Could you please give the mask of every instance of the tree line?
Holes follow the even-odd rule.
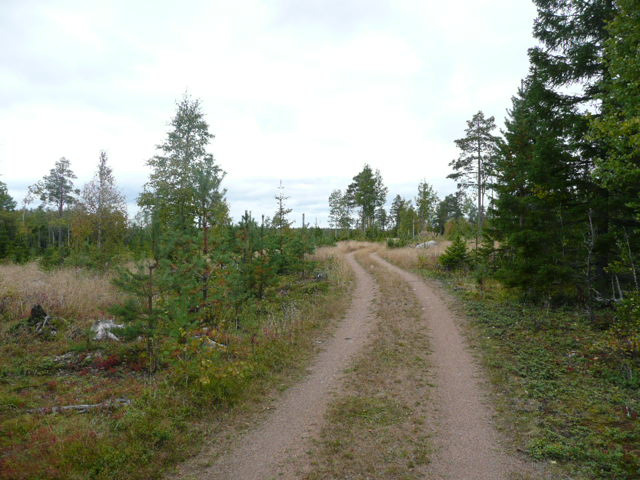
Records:
[[[372,169],[370,165],[365,164],[362,170],[353,177],[353,181],[343,190],[338,189],[331,192],[328,200],[329,206],[329,224],[336,238],[363,238],[374,240],[395,237],[403,244],[421,234],[441,234],[450,236],[459,233],[472,231],[472,224],[476,218],[476,211],[471,197],[462,190],[440,199],[432,185],[425,180],[418,184],[415,198],[408,199],[398,195],[394,197],[388,210],[385,207],[387,199],[388,189],[384,184],[380,171]]]
[[[530,68],[508,109],[504,130],[497,132],[495,118],[478,111],[468,122],[463,136],[455,141],[460,155],[449,163],[459,191],[440,200],[430,185],[423,181],[413,202],[396,195],[388,213],[384,210],[387,191],[378,172],[366,165],[345,190],[335,190],[329,198],[331,226],[341,232],[356,229],[372,238],[379,234],[410,237],[424,229],[454,237],[460,234],[474,239],[478,250],[482,244],[491,251],[489,272],[505,285],[519,291],[525,299],[553,304],[567,303],[584,305],[592,316],[601,307],[640,304],[637,258],[640,240],[640,7],[633,0],[534,0],[538,12],[533,31],[538,44],[529,50]]]

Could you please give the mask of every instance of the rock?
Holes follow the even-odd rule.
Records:
[[[104,319],[96,322],[92,327],[92,331],[95,332],[94,340],[110,340],[119,341],[119,338],[110,330],[121,328],[123,328],[123,325],[117,324],[111,319]]]
[[[320,272],[315,275],[315,280],[318,281],[326,281],[328,278],[328,274],[325,272]]]
[[[425,242],[418,244],[417,244],[415,248],[424,248],[424,249],[432,247],[437,245],[438,244],[436,241],[432,240],[430,241]]]

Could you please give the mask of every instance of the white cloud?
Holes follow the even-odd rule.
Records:
[[[508,0],[462,0],[447,3],[419,0],[259,0],[173,2],[169,1],[111,2],[7,0],[0,5],[0,42],[11,47],[0,50],[0,174],[19,201],[25,186],[43,176],[61,155],[70,159],[81,183],[90,179],[100,149],[108,150],[117,178],[125,185],[131,201],[147,179],[146,161],[163,139],[177,100],[186,89],[200,99],[216,137],[212,149],[228,176],[225,182],[234,215],[238,217],[245,209],[272,215],[277,181],[284,179],[296,213],[326,219],[326,199],[333,188],[344,188],[365,162],[380,169],[392,195],[412,196],[418,182],[425,177],[444,194],[455,188],[446,179],[449,161],[456,155],[453,140],[461,136],[467,119],[480,108],[500,121],[527,67],[526,49],[533,44],[530,33],[534,12],[533,4]]]

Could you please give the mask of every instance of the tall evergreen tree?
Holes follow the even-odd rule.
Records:
[[[32,187],[45,205],[53,205],[57,211],[59,217],[62,217],[65,207],[76,203],[79,190],[74,188],[73,180],[77,178],[71,169],[69,160],[63,157],[55,163],[54,168],[50,170],[49,175],[44,176],[42,180]]]
[[[623,276],[623,282],[638,290],[638,276],[635,257],[640,247],[640,4],[634,0],[618,0],[616,16],[608,25],[609,37],[605,45],[607,74],[599,97],[606,107],[600,117],[596,117],[592,122],[593,138],[606,146],[605,150],[596,161],[595,178],[599,185],[606,189],[610,207],[612,227],[618,247],[617,258],[612,261],[612,274]]]
[[[607,55],[604,48],[610,36],[607,26],[615,14],[616,6],[614,0],[536,0],[538,15],[534,27],[534,35],[543,45],[530,50],[532,67],[546,87],[556,93],[554,116],[565,124],[564,139],[571,149],[572,201],[576,208],[576,217],[565,222],[591,238],[586,244],[581,255],[589,264],[586,269],[594,272],[586,274],[590,286],[585,286],[586,291],[585,300],[590,301],[595,291],[600,296],[610,283],[607,267],[611,259],[612,247],[615,243],[611,233],[611,213],[612,207],[608,192],[598,184],[592,176],[597,158],[605,156],[606,144],[588,137],[590,119],[599,116],[609,108],[607,101],[595,104],[609,78],[605,60]],[[582,87],[578,94],[569,94],[562,88],[577,85]]]
[[[571,144],[566,141],[570,127],[564,120],[564,115],[558,115],[559,95],[545,87],[534,73],[522,85],[517,96],[513,98],[513,106],[506,121],[505,141],[496,164],[497,177],[494,186],[497,195],[493,216],[494,232],[502,243],[503,260],[502,277],[508,285],[519,287],[531,298],[548,300],[551,296],[571,289],[580,281],[581,263],[583,259],[583,232],[575,226],[584,216],[583,205],[575,202],[575,174]]]
[[[401,222],[401,218],[403,213],[408,207],[410,202],[402,197],[398,194],[394,198],[391,205],[389,213],[390,218],[393,223],[393,228],[396,235],[398,234],[398,230]]]
[[[149,179],[137,202],[153,221],[152,225],[158,230],[154,278],[157,285],[161,285],[170,300],[167,304],[168,315],[173,325],[188,324],[198,312],[208,317],[212,302],[209,285],[215,277],[221,285],[228,283],[224,276],[230,271],[226,266],[229,261],[223,250],[212,248],[211,229],[213,225],[224,226],[227,222],[227,210],[223,191],[220,186],[224,173],[216,164],[212,154],[207,151],[212,137],[199,102],[186,95],[177,105],[177,111],[171,123],[171,128],[164,143],[158,146],[159,153],[147,162],[152,169]],[[219,295],[224,295],[224,289],[219,289]],[[196,303],[198,296],[202,301]]]
[[[491,133],[496,129],[494,117],[485,118],[484,113],[480,111],[468,121],[465,131],[465,137],[455,140],[456,145],[460,151],[460,156],[449,164],[455,171],[447,177],[457,181],[459,190],[473,189],[477,204],[477,226],[478,234],[481,234],[485,211],[485,198],[493,173],[499,138]]]

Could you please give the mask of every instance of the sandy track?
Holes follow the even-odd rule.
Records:
[[[367,342],[367,338],[375,323],[372,311],[372,301],[377,290],[371,276],[353,259],[353,253],[345,256],[356,276],[356,284],[352,303],[346,316],[332,337],[325,342],[325,347],[309,368],[309,375],[300,383],[288,390],[265,422],[239,440],[235,448],[212,465],[197,473],[197,479],[264,480],[272,478],[291,479],[299,477],[294,464],[305,464],[301,459],[308,447],[311,438],[318,433],[332,392],[340,386],[341,373],[349,365],[352,358]]]
[[[429,478],[436,480],[505,480],[524,473],[528,468],[518,459],[505,453],[500,447],[500,440],[492,421],[492,409],[489,405],[486,392],[481,385],[480,371],[457,326],[452,313],[445,303],[430,286],[417,276],[385,261],[374,253],[372,257],[382,265],[399,276],[411,285],[423,309],[423,317],[430,327],[432,350],[430,361],[435,371],[435,387],[433,393],[436,411],[434,415],[435,427],[433,440],[437,451],[432,459]]]

